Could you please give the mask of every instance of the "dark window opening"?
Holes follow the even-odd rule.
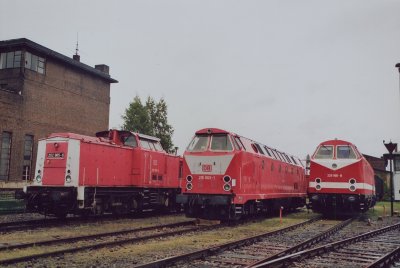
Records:
[[[44,58],[40,57],[29,52],[25,52],[25,68],[29,69],[42,74],[45,74],[45,66],[46,62]]]
[[[262,149],[262,147],[258,144],[257,143],[255,144],[259,152],[264,155],[265,154]]]
[[[267,153],[271,158],[272,156],[270,152],[268,147],[264,146],[264,148]]]
[[[0,160],[0,180],[8,180],[9,178],[9,172],[11,155],[12,135],[12,133],[8,132],[3,132],[2,135],[1,139]]]
[[[21,67],[22,54],[21,51],[12,51],[10,52],[0,53],[0,69],[17,68]]]
[[[288,163],[291,163],[290,158],[285,154],[284,153],[285,158],[286,158]]]
[[[251,146],[255,153],[256,152],[257,154],[258,150],[255,144],[253,143],[252,142]]]
[[[23,172],[22,176],[23,180],[29,180],[31,177],[32,162],[33,150],[34,139],[32,135],[25,135],[24,144],[23,166]]]
[[[239,137],[235,137],[235,140],[239,146],[240,147],[244,149],[245,151],[245,148],[242,142]]]

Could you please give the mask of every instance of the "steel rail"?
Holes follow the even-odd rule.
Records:
[[[257,266],[262,264],[287,255],[293,254],[300,251],[310,247],[311,246],[330,236],[343,228],[348,225],[353,221],[354,221],[354,218],[353,218],[343,221],[327,230],[311,238],[292,247],[288,249],[282,251],[269,257],[262,260],[257,261],[246,267],[258,267],[260,266]]]
[[[79,217],[68,217],[64,219],[54,218],[37,219],[33,220],[27,220],[11,222],[4,222],[0,223],[0,233],[4,233],[13,231],[24,230],[28,230],[46,227],[55,227],[64,225],[70,223],[89,223],[99,221],[117,219],[137,219],[149,217],[153,216],[157,216],[172,215],[170,214],[148,214],[151,212],[144,212],[144,213],[136,215],[129,214],[119,215],[108,214],[100,216]]]
[[[385,255],[378,259],[373,263],[372,263],[364,268],[375,268],[388,267],[394,263],[394,262],[400,258],[400,247],[397,247],[397,248]]]
[[[203,231],[211,229],[217,229],[215,228],[226,226],[221,224],[217,226],[197,227],[193,227],[193,228],[176,231],[169,232],[160,234],[155,234],[139,237],[117,240],[106,242],[102,242],[95,244],[64,249],[56,250],[48,252],[40,253],[24,256],[0,260],[0,265],[11,264],[30,260],[39,258],[50,257],[67,253],[72,253],[85,250],[92,249],[96,249],[109,246],[120,245],[130,243],[138,242],[152,239],[157,238],[161,238],[169,236],[179,235],[195,231]]]
[[[254,236],[238,240],[200,250],[195,251],[175,256],[144,264],[136,266],[134,267],[139,268],[152,268],[165,267],[180,261],[189,261],[214,255],[222,251],[236,248],[246,244],[255,242],[269,236],[274,235],[292,230],[320,219],[320,217],[315,217],[309,220],[283,228],[273,231],[268,232]]]
[[[81,236],[77,236],[58,239],[54,239],[38,241],[34,242],[20,244],[8,245],[0,246],[0,251],[28,248],[28,247],[48,245],[52,244],[67,243],[74,242],[87,239],[99,238],[108,236],[126,234],[135,232],[148,231],[157,229],[162,228],[170,228],[182,226],[192,225],[196,224],[194,220],[189,221],[185,221],[174,223],[159,225],[145,227],[126,229],[118,231],[110,232],[105,232],[94,234]]]
[[[400,223],[396,224],[372,231],[353,237],[342,240],[324,245],[311,249],[302,251],[269,261],[263,263],[256,266],[257,268],[262,267],[286,267],[296,260],[300,260],[308,258],[328,252],[341,248],[349,244],[355,243],[380,234],[393,230],[400,228]]]

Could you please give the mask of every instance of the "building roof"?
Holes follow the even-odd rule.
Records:
[[[363,154],[363,155],[373,168],[374,170],[385,171],[386,171],[386,166],[387,164],[383,158],[380,158],[369,155]]]
[[[94,68],[79,61],[73,59],[43,46],[25,38],[18,38],[20,39],[15,39],[0,41],[0,49],[4,48],[9,49],[16,47],[26,47],[43,55],[49,58],[59,61],[72,67],[86,72],[101,78],[111,83],[118,83],[118,81],[114,79],[108,74]]]

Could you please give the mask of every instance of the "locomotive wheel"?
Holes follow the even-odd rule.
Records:
[[[94,214],[97,215],[103,215],[104,211],[104,209],[102,205],[100,203],[99,205],[95,205],[94,210]]]
[[[141,200],[138,198],[134,198],[132,201],[132,207],[135,212],[140,213],[141,213],[143,209]]]

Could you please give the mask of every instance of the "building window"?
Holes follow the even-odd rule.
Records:
[[[31,176],[32,159],[33,151],[33,142],[34,140],[32,135],[25,135],[24,144],[23,164],[23,174],[22,178],[25,180],[29,180]]]
[[[3,132],[2,135],[1,139],[0,160],[0,180],[8,180],[9,178],[9,171],[11,155],[11,151],[12,135],[10,132]]]
[[[32,70],[39,73],[44,74],[45,72],[45,59],[29,52],[25,52],[25,68]]]
[[[21,67],[21,58],[22,54],[21,51],[12,51],[10,52],[5,52],[0,54],[0,69],[15,68]]]

